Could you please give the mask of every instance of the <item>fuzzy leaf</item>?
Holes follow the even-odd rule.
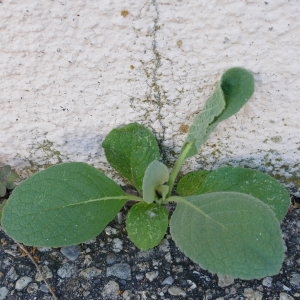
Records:
[[[143,126],[136,123],[132,123],[127,125],[114,129],[109,133],[103,142],[102,145],[105,151],[106,158],[113,168],[114,168],[123,176],[128,179],[130,183],[136,187],[141,194],[142,188],[142,184],[145,171],[149,164],[154,160],[160,160],[160,151],[155,137],[152,132]]]
[[[168,181],[169,177],[169,172],[167,167],[162,163],[156,160],[152,162],[151,162],[147,168],[144,175],[143,182],[143,200],[146,202],[151,203],[155,200],[156,200],[160,197],[165,198],[169,190],[167,186],[163,185]]]
[[[194,171],[184,176],[179,182],[177,188],[177,193],[182,196],[203,194],[212,192],[231,191],[239,192],[251,195],[269,205],[276,215],[279,220],[283,219],[287,212],[290,204],[290,196],[286,189],[276,180],[270,176],[262,173],[256,170],[246,168],[234,167],[223,167],[216,170],[208,172],[209,171]]]
[[[244,69],[235,67],[228,70],[224,73],[213,94],[207,101],[203,110],[195,118],[189,130],[183,150],[188,144],[192,144],[191,148],[187,153],[186,158],[194,155],[198,153],[198,149],[206,142],[210,134],[221,121],[228,118],[240,110],[240,109],[249,99],[252,95],[254,90],[254,80],[251,73]]]
[[[160,243],[166,232],[168,225],[168,213],[167,209],[163,206],[154,203],[148,204],[144,202],[141,202],[136,204],[132,207],[128,213],[126,220],[126,228],[130,239],[138,248],[143,250],[147,250],[156,246]]]
[[[284,254],[284,247],[279,222],[271,209],[261,201],[249,195],[235,192],[215,192],[207,194],[187,197],[178,202],[177,206],[171,218],[170,224],[171,234],[177,246],[191,259],[205,269],[213,273],[217,273],[243,279],[251,279],[260,278],[273,275],[278,273],[282,265]]]
[[[7,200],[2,201],[4,202],[0,202],[0,222],[1,224],[2,212],[3,208]]]
[[[0,197],[4,197],[5,196],[7,191],[6,187],[6,183],[4,183],[0,181]]]
[[[4,207],[2,217],[2,225],[6,233],[14,239],[27,245],[36,246],[44,246],[57,247],[77,244],[88,240],[98,235],[115,216],[126,201],[121,199],[124,193],[118,185],[95,168],[83,163],[66,163],[51,167],[34,175],[17,186]],[[120,199],[101,200],[101,198],[119,196]]]

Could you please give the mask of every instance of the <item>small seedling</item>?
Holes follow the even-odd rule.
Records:
[[[6,195],[7,191],[8,190],[12,190],[15,186],[15,182],[19,177],[17,173],[13,170],[11,168],[9,165],[5,165],[1,167],[0,168],[0,197],[4,197]]]
[[[82,243],[98,235],[117,214],[127,201],[137,201],[129,210],[126,219],[126,228],[130,239],[138,248],[146,250],[158,245],[165,235],[169,224],[171,235],[179,249],[188,257],[210,272],[229,275],[235,278],[248,279],[260,278],[278,273],[283,262],[284,248],[280,224],[288,209],[290,201],[288,192],[273,178],[255,170],[244,168],[225,167],[212,171],[201,170],[192,172],[182,177],[175,192],[174,187],[180,170],[185,160],[196,154],[219,123],[233,115],[248,101],[254,90],[254,81],[251,73],[241,68],[232,68],[224,73],[202,111],[195,117],[176,163],[171,170],[163,163],[155,136],[144,126],[134,123],[117,128],[111,131],[102,144],[108,162],[138,190],[139,196],[127,194],[116,183],[94,167],[78,162],[59,164],[38,173],[23,182],[15,189],[4,207],[2,225],[7,234],[26,245],[58,247]],[[176,207],[170,219],[166,204],[172,202],[176,203]]]
[[[5,196],[6,195],[8,190],[12,190],[15,186],[15,182],[19,177],[17,173],[13,170],[11,168],[9,165],[5,165],[1,167],[0,168],[0,198]],[[2,209],[4,205],[5,202],[3,200],[2,204],[0,201],[0,218],[1,220]]]

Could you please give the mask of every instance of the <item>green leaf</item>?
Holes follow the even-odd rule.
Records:
[[[105,151],[106,158],[113,168],[114,168],[123,176],[128,179],[130,183],[136,187],[141,194],[144,173],[148,165],[154,160],[160,160],[160,151],[155,137],[152,132],[143,126],[136,123],[132,123],[127,125],[114,129],[109,133],[102,144]]]
[[[208,172],[209,171],[194,171],[184,176],[179,182],[177,188],[177,193],[182,196],[202,194],[213,192],[230,191],[240,192],[251,195],[269,205],[276,215],[279,220],[283,219],[287,212],[290,204],[290,196],[286,189],[276,180],[270,176],[262,173],[256,170],[246,168],[234,167],[223,167],[216,170]]]
[[[177,197],[178,204],[171,218],[170,225],[171,234],[177,246],[191,259],[205,269],[213,273],[217,273],[243,279],[251,279],[260,278],[273,275],[278,273],[282,265],[284,254],[284,247],[279,222],[270,208],[259,200],[249,195],[235,192],[215,192],[211,193],[183,198]]]
[[[10,174],[7,177],[6,181],[6,185],[7,189],[11,190],[16,186],[15,183],[16,180],[20,178],[19,177],[17,173],[15,171],[11,170]]]
[[[178,181],[176,189],[176,193],[181,196],[185,197],[186,196],[202,194],[201,189],[204,180],[210,172],[211,171],[203,170],[196,170],[198,171],[193,171],[185,175]]]
[[[169,190],[167,185],[163,185],[169,180],[169,172],[167,167],[162,163],[156,160],[151,162],[147,168],[144,175],[143,182],[143,200],[146,202],[151,203],[155,200],[161,198],[164,200]]]
[[[156,246],[160,243],[164,236],[166,232],[168,225],[168,213],[167,209],[163,206],[154,203],[148,204],[144,202],[141,202],[136,204],[132,207],[128,213],[126,220],[126,228],[130,239],[138,248],[143,250],[147,250]]]
[[[4,202],[0,202],[0,224],[1,222],[3,208],[7,200],[2,201]]]
[[[4,197],[6,194],[6,183],[4,183],[0,181],[0,197]]]
[[[184,151],[185,147],[190,147],[189,144],[193,144],[187,153],[186,158],[194,155],[198,153],[198,149],[205,143],[211,133],[220,122],[228,118],[240,110],[241,107],[247,102],[254,92],[254,82],[253,75],[245,69],[235,67],[228,70],[224,73],[213,94],[207,101],[203,110],[195,118],[189,130],[182,152]]]
[[[124,193],[118,185],[95,168],[83,163],[66,163],[51,167],[34,175],[17,186],[4,207],[2,218],[2,225],[7,234],[16,240],[27,245],[38,246],[46,246],[57,247],[77,244],[88,240],[98,235],[115,216],[125,202],[126,195],[123,199]]]

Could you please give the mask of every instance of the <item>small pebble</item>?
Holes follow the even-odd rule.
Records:
[[[112,253],[109,253],[106,258],[107,265],[108,264],[113,264],[116,260],[116,255]]]
[[[174,282],[174,280],[172,276],[169,276],[163,280],[162,285],[172,285]]]
[[[88,280],[89,280],[100,275],[102,272],[101,270],[96,268],[97,267],[90,267],[92,268],[88,268],[83,270],[78,274],[81,276]]]
[[[52,250],[52,248],[50,247],[38,247],[38,251],[41,252],[48,252]]]
[[[6,260],[5,258],[2,262],[3,267],[8,266],[12,265],[11,264],[11,261],[10,260],[6,258]],[[300,258],[299,260],[299,266],[300,264]]]
[[[166,238],[160,243],[159,248],[159,250],[165,252],[169,252],[170,249],[169,242]]]
[[[93,259],[92,258],[90,255],[85,255],[83,263],[84,266],[88,267],[91,263]]]
[[[57,270],[57,273],[60,278],[70,278],[75,272],[74,267],[71,265],[67,263],[62,266],[62,267]]]
[[[41,268],[41,273],[43,274],[40,274],[40,272],[37,272],[35,278],[35,280],[39,282],[44,280],[45,279],[49,279],[53,277],[53,276],[52,272],[48,266],[43,265]]]
[[[157,268],[161,263],[160,261],[156,260],[152,260],[152,264],[155,268],[156,270]]]
[[[272,277],[265,277],[262,282],[262,285],[267,287],[271,287],[272,285],[272,279],[273,281]]]
[[[275,283],[277,284],[276,285],[281,288],[281,290],[287,291],[287,292],[291,291],[291,288],[285,285],[279,281]]]
[[[292,273],[291,275],[290,282],[291,284],[299,289],[300,289],[300,273]]]
[[[158,271],[154,271],[150,272],[147,272],[146,274],[146,278],[151,282],[158,277],[159,274]]]
[[[234,278],[230,277],[232,276],[224,275],[219,275],[218,273],[218,286],[224,288],[222,287],[226,287],[230,285],[234,284]]]
[[[117,215],[116,219],[117,219],[118,224],[122,224],[124,218],[122,212],[119,212]]]
[[[194,290],[197,286],[193,281],[189,280],[187,280],[187,283],[191,286],[187,289],[190,291],[190,290]]]
[[[123,244],[122,240],[121,240],[118,238],[114,238],[113,241],[113,250],[116,254],[117,253],[121,252],[123,248]]]
[[[260,292],[252,289],[253,288],[245,288],[244,291],[244,297],[248,300],[262,300],[263,296],[263,293]]]
[[[146,260],[149,259],[150,259],[150,258],[153,253],[153,249],[148,249],[150,250],[144,251],[142,250],[137,253],[137,258]]]
[[[75,261],[77,259],[81,252],[81,250],[79,246],[69,246],[65,247],[62,247],[60,251],[65,257],[72,261]]]
[[[37,283],[33,282],[34,283],[30,283],[28,286],[26,291],[30,294],[33,294],[37,292],[38,288],[39,288]]]
[[[116,235],[118,233],[117,229],[113,228],[109,226],[108,225],[105,229],[105,232],[108,236],[112,235]]]
[[[86,297],[90,295],[91,292],[89,291],[84,291],[83,294],[82,294],[84,298],[82,299],[86,299]]]
[[[185,297],[186,295],[186,293],[180,288],[176,286],[172,286],[168,289],[168,293],[173,296],[180,296]]]
[[[41,284],[40,289],[42,292],[47,293],[49,292],[49,290],[46,284]]]
[[[16,281],[15,288],[15,289],[19,291],[25,288],[32,280],[33,279],[27,276],[24,276],[20,278]]]
[[[139,296],[135,295],[134,294],[132,291],[127,290],[126,289],[122,295],[122,298],[125,300],[135,300],[140,299]]]
[[[168,253],[164,256],[167,262],[172,263],[172,257],[170,253]]]
[[[144,277],[144,276],[141,272],[139,275],[138,273],[135,277],[138,281],[142,280]]]
[[[4,300],[6,297],[9,291],[6,287],[1,287],[0,290],[0,300]]]
[[[13,267],[11,267],[7,273],[6,275],[7,279],[9,279],[13,281],[16,281],[19,277],[19,276],[16,272],[15,268]]]
[[[131,269],[129,265],[130,264],[124,263],[117,263],[119,264],[115,264],[109,267],[107,267],[106,275],[107,277],[112,276],[118,277],[118,278],[126,280],[131,280]]]
[[[110,300],[118,299],[119,293],[119,286],[117,282],[111,280],[105,285],[101,293],[103,299],[112,299]]]
[[[280,292],[279,300],[294,300],[294,298],[286,293],[282,292],[281,294]]]

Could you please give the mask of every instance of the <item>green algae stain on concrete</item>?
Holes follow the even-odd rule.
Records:
[[[275,143],[281,143],[283,139],[282,138],[281,136],[274,136],[270,138],[271,141]]]
[[[54,147],[54,142],[53,142],[49,140],[45,140],[40,144],[38,145],[36,149],[42,151],[45,155],[45,159],[49,160],[54,160],[58,163],[60,163],[62,162],[61,155],[60,151],[56,150]]]
[[[24,160],[27,165],[21,172],[21,177],[27,177],[31,176],[38,171],[45,169],[49,167],[63,162],[62,156],[61,152],[56,149],[54,142],[46,139],[41,142],[37,144],[33,145],[28,156]]]

